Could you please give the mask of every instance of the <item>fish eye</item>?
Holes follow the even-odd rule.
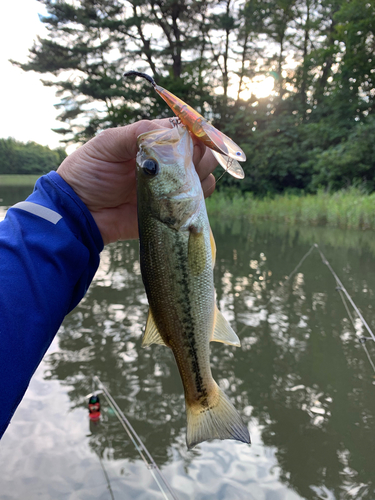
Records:
[[[158,163],[153,159],[146,159],[142,164],[142,168],[145,173],[150,176],[154,176],[158,173],[159,169]]]
[[[236,154],[237,156],[241,156],[241,152],[239,151],[237,151]]]

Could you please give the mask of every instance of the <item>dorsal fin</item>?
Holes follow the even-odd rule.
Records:
[[[149,309],[144,336],[142,342],[142,347],[146,347],[152,344],[166,345],[159,332],[155,323],[150,309]]]
[[[216,245],[215,241],[211,227],[210,228],[210,239],[212,258],[212,269],[214,268],[216,260]]]
[[[236,346],[236,347],[240,346],[240,341],[237,335],[231,327],[227,321],[217,307],[215,305],[215,322],[214,329],[212,337],[210,341],[221,342],[230,345]]]

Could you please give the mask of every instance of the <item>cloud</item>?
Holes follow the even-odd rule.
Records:
[[[61,127],[61,123],[56,121],[57,111],[54,106],[58,101],[53,88],[44,87],[40,80],[40,75],[33,72],[25,72],[9,63],[9,58],[26,63],[29,48],[31,48],[38,35],[45,36],[47,31],[39,19],[38,13],[44,13],[44,7],[35,0],[8,0],[2,4],[0,26],[0,89],[1,93],[0,110],[0,137],[11,137],[26,142],[30,140],[52,147],[58,147],[60,136],[50,129]]]

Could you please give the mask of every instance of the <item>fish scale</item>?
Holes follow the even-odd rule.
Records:
[[[147,288],[146,289],[155,322],[166,345],[173,345],[173,350],[186,392],[186,397],[190,400],[202,395],[201,385],[196,383],[197,377],[212,379],[209,361],[209,340],[206,334],[209,318],[196,302],[195,297],[199,296],[203,289],[207,291],[208,280],[203,272],[198,280],[191,281],[187,267],[186,242],[186,235],[175,232],[168,236],[174,252],[168,256],[168,266],[164,255],[158,251],[157,245],[150,251],[141,265],[142,275],[146,277]],[[165,232],[167,228],[161,222],[149,220],[153,235],[159,234],[160,241],[166,241]],[[210,300],[214,303],[214,295],[212,286],[211,297],[207,294],[206,303]],[[198,354],[196,348],[197,343],[204,344]],[[205,274],[210,273],[209,264]]]

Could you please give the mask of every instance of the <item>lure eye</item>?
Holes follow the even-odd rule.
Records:
[[[237,151],[236,154],[237,156],[241,156],[241,152],[239,151]]]
[[[154,176],[158,173],[159,169],[158,163],[155,160],[151,159],[146,159],[142,164],[142,168],[145,173],[150,176]]]

